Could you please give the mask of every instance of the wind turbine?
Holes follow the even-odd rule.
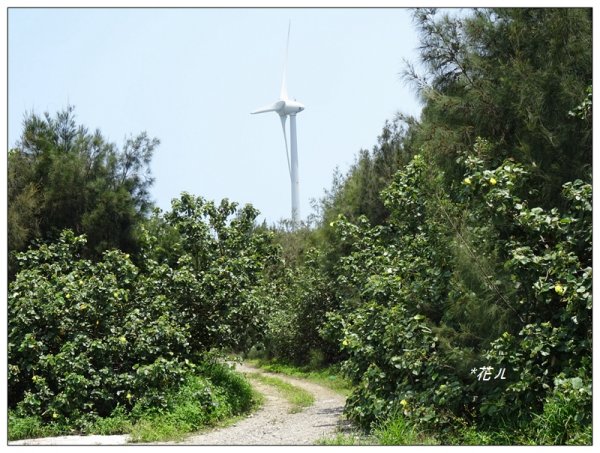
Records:
[[[286,155],[291,182],[292,224],[294,228],[298,225],[300,216],[299,197],[299,184],[298,161],[297,143],[296,122],[296,114],[304,110],[305,106],[295,100],[291,100],[288,96],[286,79],[287,75],[287,60],[288,54],[291,23],[289,23],[283,74],[279,100],[269,105],[262,107],[250,113],[254,114],[275,111],[280,117],[284,138]],[[291,160],[288,151],[288,145],[286,127],[286,122],[288,115],[290,118]]]

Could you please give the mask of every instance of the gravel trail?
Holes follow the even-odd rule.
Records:
[[[268,376],[273,376],[306,390],[314,395],[316,403],[297,413],[289,413],[290,405],[274,387],[252,380],[252,384],[265,398],[263,406],[256,412],[228,427],[192,435],[181,442],[162,442],[156,444],[163,445],[311,445],[320,439],[334,435],[341,423],[340,419],[345,401],[344,397],[325,387],[300,379],[290,377],[280,374],[269,373],[245,364],[236,364],[236,370],[245,373],[261,373]],[[66,436],[36,439],[31,439],[9,442],[9,445],[125,445],[130,437],[126,435],[114,435],[112,436]]]
[[[325,387],[303,380],[290,377],[280,374],[269,373],[243,364],[236,367],[238,371],[245,373],[259,372],[268,376],[273,376],[306,390],[314,395],[315,403],[302,411],[294,414],[289,413],[290,405],[279,393],[275,388],[252,380],[254,387],[266,397],[263,407],[249,417],[240,421],[233,426],[188,438],[182,443],[200,445],[307,445],[314,444],[317,440],[334,434],[338,427],[345,400],[342,396]]]

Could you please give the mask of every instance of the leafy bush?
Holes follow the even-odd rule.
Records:
[[[181,199],[172,201],[172,210],[164,215],[165,220],[178,233],[178,239],[172,242],[173,251],[178,257],[173,269],[173,285],[171,297],[174,307],[189,324],[191,345],[194,350],[206,351],[212,348],[229,348],[239,351],[247,350],[262,337],[265,328],[264,303],[265,292],[264,277],[270,266],[278,263],[278,252],[272,241],[272,235],[264,229],[256,228],[254,222],[259,212],[249,204],[238,210],[236,204],[225,199],[219,205],[183,192]],[[150,258],[154,258],[150,247],[145,254]]]
[[[94,423],[97,418],[110,416],[117,407],[122,407],[135,418],[146,412],[165,410],[169,405],[169,395],[183,385],[212,348],[246,348],[263,335],[263,275],[270,262],[277,260],[277,249],[272,245],[270,234],[253,226],[257,211],[248,205],[238,212],[235,204],[224,200],[220,206],[183,194],[181,200],[173,200],[173,211],[164,216],[171,228],[168,232],[173,254],[180,254],[172,268],[168,259],[157,259],[165,253],[154,254],[151,246],[163,239],[145,231],[142,235],[142,253],[145,260],[138,268],[128,255],[117,250],[107,251],[97,263],[81,258],[85,238],[64,230],[58,241],[16,255],[20,271],[10,285],[8,303],[9,405],[19,417],[36,416],[45,424],[54,423],[80,430]],[[237,409],[247,407],[244,384],[211,368],[202,370],[223,383],[224,398]]]
[[[253,391],[248,381],[241,375],[235,372],[226,365],[210,361],[199,368],[201,375],[189,376],[181,387],[167,396],[168,403],[166,408],[157,412],[153,412],[142,414],[139,421],[134,425],[131,433],[133,442],[149,442],[165,440],[177,440],[182,438],[185,434],[196,431],[207,426],[212,426],[224,419],[239,414],[246,413],[256,405],[256,399]]]
[[[546,395],[559,374],[590,376],[591,372],[592,307],[591,232],[591,186],[580,181],[565,184],[563,193],[569,204],[567,211],[561,214],[557,209],[545,210],[538,207],[529,208],[526,203],[511,192],[509,183],[519,166],[506,162],[490,174],[499,182],[481,194],[483,212],[505,225],[504,234],[507,239],[499,241],[499,250],[505,260],[504,266],[509,272],[514,288],[512,312],[518,322],[513,331],[505,333],[493,342],[485,357],[494,366],[506,366],[513,375],[505,389],[498,389],[482,400],[482,409],[491,416],[499,411],[508,416],[526,416],[541,409]],[[470,177],[475,181],[481,181],[480,173],[475,170]]]
[[[445,239],[449,231],[432,210],[432,206],[423,195],[436,177],[429,174],[424,159],[418,155],[394,181],[383,197],[387,206],[391,209],[391,224],[370,228],[365,218],[357,225],[353,225],[341,218],[335,223],[342,239],[352,244],[354,252],[342,261],[341,283],[346,285],[349,296],[340,313],[330,315],[331,330],[340,325],[343,334],[341,345],[349,357],[343,367],[357,386],[347,402],[346,409],[350,417],[367,427],[399,410],[401,401],[407,402],[417,411],[436,403],[438,410],[421,414],[425,420],[440,419],[441,408],[456,405],[456,391],[463,365],[457,369],[449,367],[449,360],[460,361],[440,355],[440,337],[434,330],[441,317],[451,275],[446,258],[449,254]]]
[[[339,236],[352,245],[352,253],[342,261],[340,280],[348,295],[339,312],[329,314],[330,331],[341,330],[340,345],[349,355],[343,367],[357,385],[345,405],[349,416],[363,426],[372,427],[400,410],[414,425],[436,430],[440,439],[450,439],[466,420],[490,427],[500,418],[529,421],[534,414],[557,422],[547,424],[548,432],[557,432],[551,440],[562,443],[569,439],[557,426],[572,426],[571,407],[579,408],[579,423],[588,424],[591,408],[585,394],[576,393],[579,399],[559,400],[552,389],[558,376],[578,376],[585,381],[591,374],[591,186],[578,181],[566,184],[564,193],[569,203],[564,211],[531,208],[515,194],[528,176],[523,167],[509,160],[489,171],[475,154],[462,159],[467,172],[457,190],[458,202],[435,190],[438,173],[420,156],[416,156],[382,195],[390,212],[390,225],[371,227],[364,218],[354,225],[341,218],[335,223]],[[485,365],[506,369],[507,379],[480,383],[470,371]],[[480,140],[475,149],[488,146]]]
[[[57,435],[60,431],[57,427],[57,425],[45,425],[39,416],[19,416],[13,411],[8,411],[8,425],[9,439],[14,440]]]
[[[535,417],[532,426],[532,435],[539,445],[592,444],[591,429],[592,389],[591,381],[587,377],[585,382],[581,377],[567,378],[561,376],[556,378],[553,391],[545,398],[543,412]]]
[[[210,379],[211,383],[218,387],[227,402],[229,412],[228,415],[246,412],[252,408],[255,403],[255,397],[251,386],[247,380],[241,375],[228,366],[213,361],[209,361],[204,364],[201,369],[203,375]]]
[[[84,421],[84,414],[107,416],[119,405],[130,408],[137,403],[146,407],[163,405],[165,391],[181,384],[193,366],[187,358],[191,352],[187,340],[189,333],[177,315],[169,312],[166,296],[156,293],[150,280],[140,274],[127,255],[117,251],[106,252],[100,262],[95,263],[79,258],[78,251],[85,239],[65,230],[57,243],[43,246],[18,255],[21,270],[9,289],[8,316],[9,404],[26,414],[38,415],[46,422],[60,422],[67,419]]]
[[[337,297],[327,276],[323,275],[320,261],[322,257],[318,250],[310,249],[306,254],[306,261],[292,268],[284,269],[279,276],[271,281],[272,291],[265,297],[270,301],[266,318],[266,329],[264,341],[266,352],[269,357],[276,357],[292,363],[305,365],[311,363],[317,365],[336,354],[338,350],[336,343],[325,337],[321,331],[325,321],[325,314],[338,306]]]

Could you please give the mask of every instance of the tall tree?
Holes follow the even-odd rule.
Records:
[[[149,188],[153,181],[150,174],[149,166],[154,150],[159,143],[158,139],[148,137],[145,132],[127,139],[121,150],[106,140],[98,130],[91,134],[84,126],[76,124],[73,106],[69,107],[52,117],[47,113],[42,117],[32,113],[25,118],[22,135],[16,147],[10,151],[8,162],[8,187],[9,251],[24,250],[32,240],[49,240],[55,238],[61,230],[69,228],[78,234],[86,234],[88,238],[87,256],[97,256],[106,249],[115,247],[127,251],[136,251],[135,227],[152,205],[149,194]]]
[[[536,188],[535,202],[549,207],[562,200],[560,194],[563,183],[582,177],[591,180],[591,122],[578,121],[568,114],[583,99],[592,82],[592,22],[591,9],[523,8],[476,9],[470,16],[450,16],[431,9],[416,9],[415,18],[421,37],[421,60],[425,67],[425,76],[409,68],[406,72],[407,77],[414,81],[426,103],[421,120],[420,143],[446,172],[449,180],[454,180],[464,172],[464,167],[455,164],[459,153],[473,146],[477,137],[482,137],[493,144],[487,157],[495,166],[508,156],[525,165],[533,176],[532,186]]]

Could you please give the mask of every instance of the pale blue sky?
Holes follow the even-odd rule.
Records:
[[[13,146],[19,137],[25,112],[54,113],[69,104],[75,106],[77,121],[92,130],[98,128],[110,140],[120,146],[126,136],[144,131],[162,141],[151,164],[155,182],[151,195],[160,208],[169,209],[171,199],[186,191],[216,200],[226,197],[241,203],[251,203],[262,212],[260,218],[272,223],[290,216],[290,185],[280,121],[276,114],[249,115],[252,110],[275,101],[279,95],[288,23],[292,20],[288,66],[288,93],[307,107],[297,118],[301,212],[303,219],[310,213],[309,199],[318,198],[330,187],[335,166],[346,172],[359,150],[373,148],[386,120],[401,112],[418,116],[420,108],[413,88],[400,79],[404,59],[417,61],[418,38],[409,9],[283,9],[272,8],[224,9],[9,9],[8,107],[8,146]]]

